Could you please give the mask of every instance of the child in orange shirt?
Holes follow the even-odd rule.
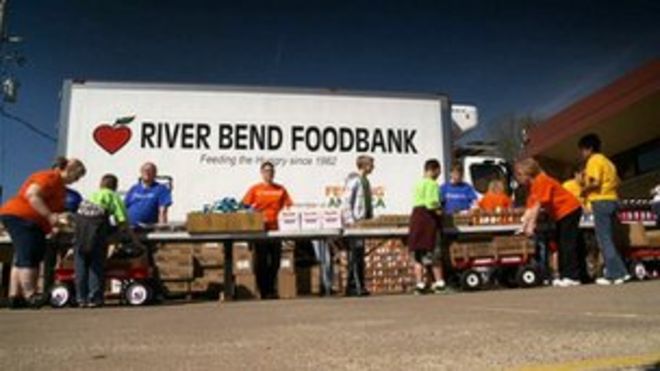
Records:
[[[488,190],[482,199],[478,203],[480,209],[491,212],[498,210],[508,209],[511,208],[512,202],[511,198],[505,193],[504,181],[497,179],[490,181],[489,185]]]
[[[575,286],[580,284],[579,278],[578,243],[579,224],[582,212],[581,204],[577,198],[561,186],[557,180],[544,173],[536,161],[530,158],[516,163],[515,168],[516,177],[519,183],[529,188],[527,203],[527,208],[523,217],[523,230],[526,234],[531,235],[535,234],[536,224],[542,207],[551,219],[556,222],[557,240],[559,244],[559,263],[560,279],[552,284],[562,287]]]

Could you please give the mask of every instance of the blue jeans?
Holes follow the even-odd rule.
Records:
[[[611,280],[621,278],[628,274],[626,267],[620,256],[618,251],[615,246],[614,241],[614,226],[616,222],[616,215],[618,204],[616,201],[592,201],[592,207],[594,218],[595,233],[598,244],[604,259],[606,271],[606,278]]]
[[[534,236],[534,241],[536,253],[536,262],[540,271],[540,274],[543,280],[552,278],[551,276],[549,264],[549,236],[543,235],[538,234]]]
[[[328,242],[324,240],[314,240],[312,242],[314,250],[315,255],[320,264],[321,268],[321,280],[325,293],[329,295],[332,291],[333,281],[333,268],[332,259],[331,248]]]
[[[102,304],[104,299],[105,279],[104,269],[105,255],[104,249],[97,246],[87,253],[83,253],[77,248],[74,255],[75,273],[76,298],[79,304],[89,303]]]

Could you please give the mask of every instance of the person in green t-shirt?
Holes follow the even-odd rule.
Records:
[[[413,199],[413,209],[410,221],[408,247],[414,260],[414,272],[416,281],[415,294],[425,293],[427,285],[425,279],[426,268],[430,267],[435,281],[431,284],[431,288],[434,293],[441,293],[445,290],[441,261],[440,245],[438,239],[438,234],[440,227],[441,206],[437,180],[441,173],[441,167],[438,160],[432,159],[426,161],[424,168],[424,177],[416,183]]]
[[[77,302],[80,307],[94,307],[102,305],[104,300],[104,288],[105,284],[104,267],[109,237],[113,229],[109,220],[113,219],[118,229],[129,234],[134,243],[139,244],[138,239],[129,227],[127,210],[123,201],[116,191],[118,187],[118,178],[112,174],[105,174],[101,180],[100,189],[92,194],[88,199],[82,202],[76,215],[76,224],[74,249],[75,281]]]

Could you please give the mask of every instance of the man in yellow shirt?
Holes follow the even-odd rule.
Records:
[[[601,153],[601,140],[596,134],[588,134],[581,138],[578,143],[581,156],[586,162],[585,167],[584,184],[582,195],[591,205],[593,211],[596,237],[605,261],[606,276],[597,279],[596,283],[601,285],[622,284],[631,278],[614,244],[614,227],[618,205],[618,197],[617,192],[619,181],[615,165]]]

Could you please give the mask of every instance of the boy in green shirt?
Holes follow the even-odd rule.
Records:
[[[77,302],[80,307],[95,307],[103,304],[105,283],[104,268],[109,236],[113,230],[109,219],[113,218],[116,226],[128,232],[133,241],[137,241],[136,237],[128,227],[128,214],[122,199],[116,192],[118,185],[118,180],[116,176],[111,174],[106,174],[102,178],[99,190],[93,194],[81,204],[75,218],[76,222],[74,249],[75,279]]]
[[[431,267],[435,282],[430,286],[434,293],[441,293],[445,290],[441,261],[440,246],[438,242],[438,235],[441,225],[440,221],[441,211],[437,180],[441,173],[441,167],[439,161],[432,159],[425,162],[424,177],[416,183],[413,200],[413,209],[410,221],[408,244],[409,249],[414,260],[414,271],[416,282],[415,294],[421,294],[426,291],[425,272],[427,267]]]

